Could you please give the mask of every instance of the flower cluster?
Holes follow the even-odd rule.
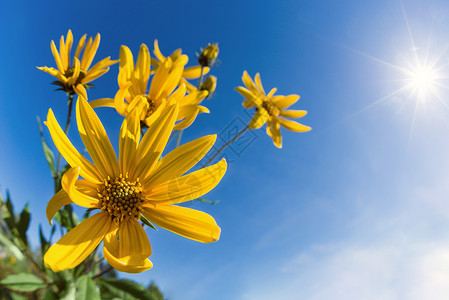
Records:
[[[153,264],[148,258],[152,252],[151,246],[142,224],[160,226],[187,238],[204,243],[214,242],[219,239],[221,230],[211,215],[177,204],[197,199],[210,191],[220,182],[228,167],[224,159],[209,166],[209,161],[200,168],[188,173],[208,152],[217,140],[215,135],[205,136],[179,146],[181,131],[190,126],[200,113],[209,113],[209,109],[202,105],[203,100],[210,97],[216,88],[217,78],[212,75],[202,78],[211,71],[219,53],[218,44],[209,44],[198,56],[199,65],[186,67],[189,58],[179,49],[165,57],[160,50],[158,40],[154,41],[153,58],[146,44],[141,45],[136,62],[130,49],[126,46],[121,46],[118,61],[105,58],[90,68],[99,45],[100,35],[86,41],[86,34],[81,38],[71,62],[70,55],[73,37],[69,29],[66,40],[61,36],[59,52],[52,40],[51,47],[57,68],[39,67],[44,71],[57,78],[56,84],[71,97],[78,93],[76,104],[76,121],[79,133],[90,158],[83,156],[73,145],[67,136],[67,129],[70,122],[70,108],[66,127],[63,131],[50,108],[45,122],[56,147],[69,166],[63,171],[59,169],[59,160],[55,172],[55,180],[60,179],[60,186],[48,203],[46,214],[50,224],[59,210],[71,203],[86,208],[90,216],[69,231],[56,243],[49,248],[44,257],[45,265],[55,271],[61,271],[79,266],[103,242],[103,257],[117,271],[136,273],[150,269]],[[299,99],[298,95],[274,96],[275,88],[266,95],[258,73],[253,81],[245,71],[243,75],[244,87],[236,87],[237,91],[245,97],[243,107],[257,109],[246,129],[255,130],[266,124],[267,133],[278,148],[282,146],[280,126],[297,132],[307,131],[311,128],[287,119],[304,117],[306,110],[286,110]],[[91,86],[90,82],[106,73],[111,65],[119,62],[118,87],[113,98],[102,98],[88,102],[87,88]],[[98,107],[113,107],[123,118],[118,139],[118,157],[103,126],[94,109]],[[178,141],[173,151],[164,151],[174,131],[178,131]],[[212,156],[214,157],[236,139],[231,139]],[[196,87],[191,80],[198,80]]]

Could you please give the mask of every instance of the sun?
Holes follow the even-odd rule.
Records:
[[[430,65],[425,65],[417,64],[417,66],[406,72],[408,76],[406,80],[408,89],[417,96],[418,100],[426,100],[437,92],[438,82],[441,77],[436,68]]]

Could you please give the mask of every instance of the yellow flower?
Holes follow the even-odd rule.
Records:
[[[209,151],[216,139],[215,135],[205,136],[178,147],[160,159],[173,127],[179,110],[177,104],[168,107],[140,139],[140,125],[138,114],[144,103],[138,103],[123,121],[120,132],[118,162],[113,148],[102,124],[90,105],[80,96],[76,108],[78,129],[84,144],[93,162],[93,164],[78,152],[66,136],[57,122],[51,109],[48,113],[46,124],[56,146],[71,167],[64,175],[62,181],[63,189],[54,195],[48,204],[46,214],[49,221],[62,206],[73,203],[86,208],[101,210],[96,214],[91,216],[66,234],[48,250],[44,257],[45,264],[54,271],[60,271],[77,266],[104,240],[103,254],[107,262],[118,271],[133,273],[142,272],[151,268],[152,264],[148,257],[151,253],[151,247],[147,235],[138,221],[141,214],[153,223],[183,236],[200,242],[209,243],[219,239],[220,228],[212,217],[206,213],[189,208],[179,206],[175,204],[195,199],[210,191],[219,183],[227,168],[225,160],[211,166],[183,175],[197,163]]]
[[[98,99],[91,102],[92,107],[99,107],[104,106],[115,107],[118,113],[124,116],[128,115],[136,105],[136,103],[144,102],[144,107],[139,117],[144,124],[149,127],[162,113],[169,104],[178,103],[180,111],[176,121],[181,121],[173,127],[176,130],[183,129],[189,126],[195,119],[198,113],[209,113],[209,110],[205,107],[198,104],[207,96],[208,91],[196,91],[186,95],[186,87],[183,85],[176,89],[184,71],[184,67],[188,60],[187,55],[182,55],[178,56],[173,60],[169,57],[162,62],[154,73],[149,90],[147,88],[151,72],[150,67],[150,55],[146,45],[142,43],[136,63],[134,67],[133,55],[128,47],[122,46],[120,52],[120,69],[118,77],[119,90],[116,94],[114,99],[108,98]]]
[[[245,98],[246,98],[242,105],[246,108],[251,108],[256,107],[256,112],[249,124],[249,129],[257,129],[267,123],[266,133],[273,139],[273,144],[279,148],[282,148],[282,142],[280,130],[280,125],[289,130],[297,132],[303,132],[311,130],[311,127],[303,125],[291,120],[283,119],[286,118],[299,118],[306,115],[308,111],[302,110],[285,110],[300,99],[300,95],[277,96],[273,96],[277,89],[275,87],[266,95],[260,79],[260,75],[258,72],[255,77],[255,83],[245,70],[242,79],[246,87],[246,88],[240,86],[235,89]]]
[[[68,30],[66,41],[61,35],[59,53],[53,40],[51,43],[51,49],[58,69],[45,67],[38,67],[38,69],[48,73],[59,80],[53,83],[59,86],[68,93],[81,95],[87,99],[87,95],[85,87],[89,87],[88,83],[108,72],[109,66],[118,62],[117,60],[114,61],[107,57],[97,63],[91,68],[90,67],[94,58],[100,42],[100,34],[97,34],[94,40],[90,37],[86,45],[86,34],[82,36],[77,46],[72,64],[70,61],[70,54],[73,42],[73,36],[71,30]],[[80,55],[83,48],[84,50],[81,60]]]
[[[196,87],[187,81],[190,79],[198,79],[201,75],[201,65],[196,66],[188,67],[184,69],[180,83],[181,84],[185,84],[189,92],[196,91]],[[153,52],[156,58],[151,58],[151,64],[156,70],[159,66],[159,65],[167,59],[161,52],[158,43],[157,38],[154,42],[154,50]],[[177,48],[169,57],[174,61],[175,61],[183,56],[187,57],[186,55],[182,55],[182,50]],[[205,75],[210,71],[210,67],[203,67],[203,75]]]

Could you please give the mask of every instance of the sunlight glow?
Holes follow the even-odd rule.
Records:
[[[438,70],[429,65],[419,65],[418,63],[418,67],[412,68],[412,70],[408,72],[407,85],[418,98],[418,100],[425,100],[437,92],[438,79],[442,78],[438,75]]]

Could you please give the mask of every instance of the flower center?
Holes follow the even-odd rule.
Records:
[[[64,74],[64,76],[68,78],[73,76],[74,74],[75,69],[74,67],[70,67]],[[79,75],[76,81],[76,84],[81,83],[82,80],[85,76],[86,75],[84,70],[80,69]]]
[[[262,105],[262,106],[267,112],[270,116],[277,116],[279,114],[279,110],[278,107],[269,101],[267,100],[263,100]]]
[[[104,186],[97,189],[100,202],[101,210],[107,211],[117,225],[121,222],[132,218],[139,219],[143,201],[141,184],[138,179],[133,182],[128,180],[128,176],[124,177],[121,174],[120,177],[113,180],[108,176],[108,179],[104,179]]]
[[[149,106],[146,113],[146,118],[148,118],[150,116],[156,111],[157,107],[156,103],[151,99],[147,96],[146,97],[147,101],[149,105]]]

